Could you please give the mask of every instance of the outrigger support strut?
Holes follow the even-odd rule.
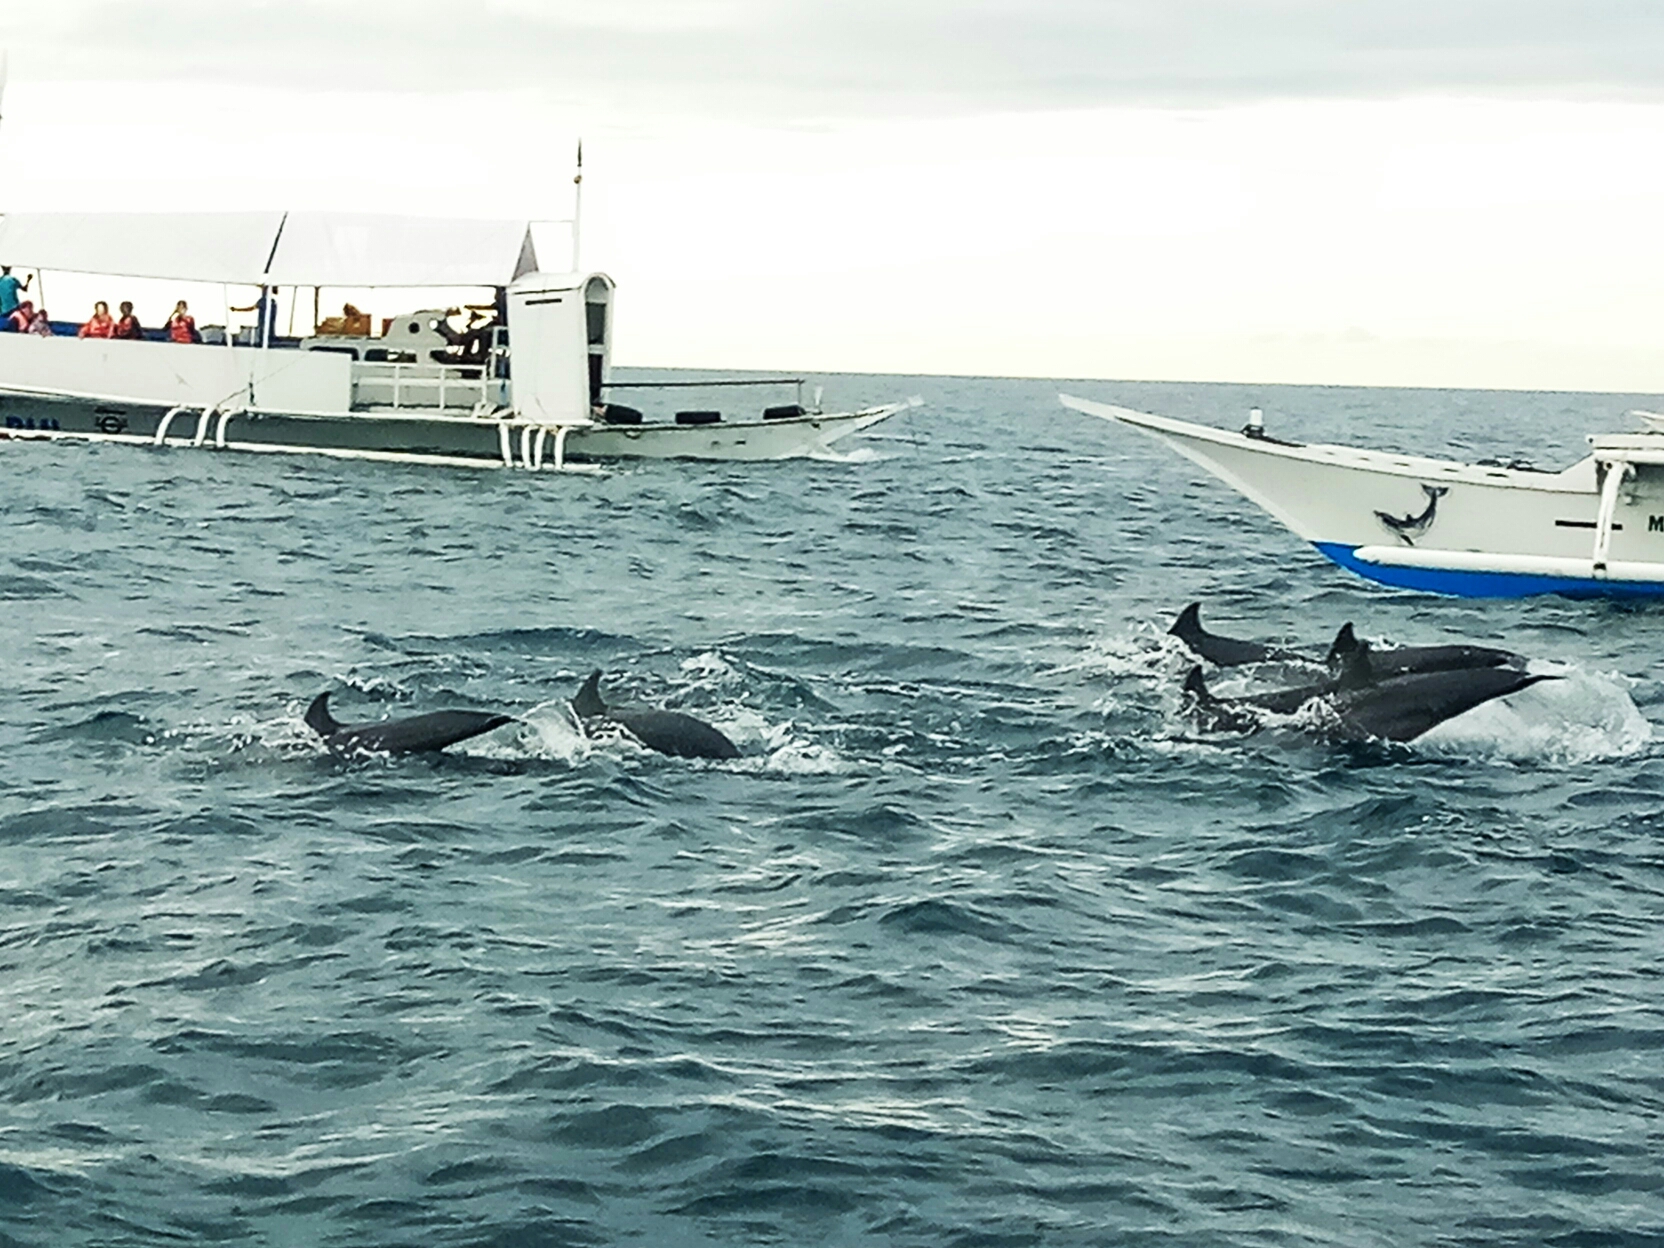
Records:
[[[550,434],[554,434],[554,447],[551,468],[555,471],[593,471],[589,465],[568,465],[566,461],[566,441],[574,426],[534,424],[529,423],[519,426],[518,466],[527,471],[542,471],[545,466],[546,449]],[[499,426],[501,444],[504,454],[504,465],[510,467],[517,466],[512,450],[512,439],[507,423]]]
[[[1595,531],[1592,574],[1595,579],[1606,579],[1608,570],[1607,564],[1618,497],[1625,481],[1633,470],[1633,464],[1624,460],[1604,461],[1605,477],[1602,487]]]
[[[159,424],[153,438],[153,445],[159,447],[165,445],[169,428],[174,418],[188,409],[183,404],[172,408],[166,412]]]

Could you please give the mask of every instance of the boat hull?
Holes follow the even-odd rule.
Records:
[[[227,411],[0,390],[0,438],[19,440],[77,440],[264,453],[288,453],[486,468],[548,469],[614,459],[778,460],[824,453],[833,442],[876,424],[910,405],[904,403],[861,411],[768,421],[720,423],[711,425],[569,426],[563,430],[510,418],[435,415],[410,412],[301,413],[231,408]]]
[[[1228,432],[1064,395],[1067,407],[1134,427],[1171,447],[1254,502],[1336,564],[1378,584],[1467,597],[1517,597],[1547,593],[1576,596],[1631,597],[1664,595],[1664,441],[1651,434],[1594,439],[1594,455],[1559,473],[1461,463],[1327,445],[1300,445]]]
[[[567,455],[588,459],[663,458],[738,461],[761,461],[794,458],[825,453],[837,441],[878,423],[909,406],[903,402],[852,413],[813,414],[802,417],[683,426],[661,424],[623,425],[597,425],[573,429],[567,440]]]

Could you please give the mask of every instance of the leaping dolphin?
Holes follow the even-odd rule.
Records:
[[[1360,641],[1342,658],[1340,670],[1332,683],[1238,698],[1220,698],[1208,691],[1200,666],[1192,669],[1183,685],[1187,700],[1204,729],[1249,732],[1264,726],[1264,714],[1308,712],[1316,734],[1336,741],[1380,740],[1410,742],[1437,725],[1485,703],[1555,676],[1529,674],[1512,667],[1495,666],[1412,672],[1382,678],[1373,668],[1368,644]]]
[[[650,708],[608,707],[599,694],[600,670],[590,674],[572,700],[573,711],[585,722],[599,720],[619,724],[646,747],[664,754],[687,758],[729,759],[740,756],[737,747],[717,729],[690,715],[681,712]]]
[[[334,719],[327,706],[329,694],[326,690],[312,702],[305,715],[305,721],[324,741],[332,752],[346,754],[434,752],[515,721],[511,715],[457,710],[438,711],[409,718],[344,725]]]

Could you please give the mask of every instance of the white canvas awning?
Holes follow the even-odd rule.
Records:
[[[536,270],[537,262],[527,220],[474,220],[310,213],[290,213],[277,244],[268,279],[269,284],[348,287],[410,286],[507,286],[520,274]]]
[[[164,214],[9,214],[0,219],[0,263],[29,268],[117,276],[256,285],[357,287],[504,286],[538,266],[527,220],[492,221],[323,213],[264,213]]]
[[[139,278],[154,278],[223,283],[260,283],[285,214],[279,212],[258,213],[170,214],[85,213],[9,214],[0,220],[0,263],[29,268]]]

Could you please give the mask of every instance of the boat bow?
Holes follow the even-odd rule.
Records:
[[[1253,423],[1242,432],[1227,431],[1062,394],[1065,407],[1138,429],[1172,448],[1248,498],[1336,563],[1375,581],[1396,586],[1469,596],[1513,596],[1545,592],[1587,595],[1664,594],[1664,436],[1654,433],[1592,437],[1592,455],[1560,472],[1466,463],[1327,444],[1299,444],[1268,437]]]

